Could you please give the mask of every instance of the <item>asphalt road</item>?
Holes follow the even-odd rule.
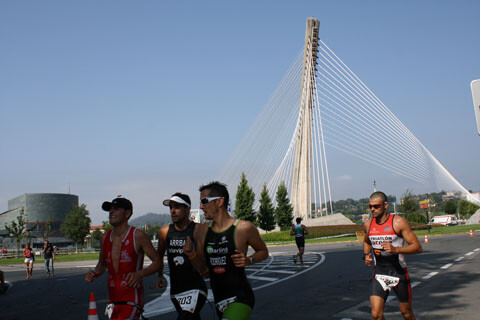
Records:
[[[363,265],[361,244],[356,243],[307,245],[305,267],[293,264],[292,257],[297,247],[290,246],[270,247],[271,258],[246,270],[256,294],[256,303],[251,319],[370,319],[369,296],[369,280],[372,270]],[[413,309],[418,319],[478,319],[478,302],[480,298],[480,235],[476,234],[473,238],[466,235],[431,237],[429,245],[422,242],[424,250],[423,254],[406,257],[413,286]],[[94,267],[95,261],[57,263],[55,279],[46,279],[42,263],[35,263],[34,279],[25,281],[25,271],[20,266],[1,266],[6,273],[6,280],[12,282],[13,286],[5,295],[0,295],[0,320],[25,319],[87,319],[89,293],[94,291],[100,319],[106,319],[102,315],[107,302],[106,275],[91,284],[84,282],[84,276],[89,267]],[[176,319],[167,294],[163,295],[163,290],[154,289],[155,276],[145,279],[146,309],[152,319]],[[401,319],[396,300],[393,296],[386,304],[386,319]],[[202,311],[202,319],[215,319],[212,306],[207,304]]]

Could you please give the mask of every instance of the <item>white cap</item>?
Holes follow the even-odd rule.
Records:
[[[172,196],[171,198],[163,201],[163,203],[165,206],[169,206],[170,205],[170,201],[176,202],[177,203],[187,205],[185,206],[191,207],[191,205],[186,201],[180,197],[178,196]]]

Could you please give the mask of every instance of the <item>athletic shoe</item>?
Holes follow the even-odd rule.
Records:
[[[293,255],[293,260],[295,265],[297,262],[297,256],[295,255]]]

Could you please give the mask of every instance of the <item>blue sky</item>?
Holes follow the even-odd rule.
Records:
[[[252,1],[237,2],[225,1],[2,1],[0,7],[0,212],[7,210],[7,200],[24,193],[45,192],[68,192],[68,188],[86,204],[95,224],[107,218],[100,208],[101,203],[121,194],[133,200],[135,214],[167,212],[160,202],[176,191],[188,192],[198,205],[198,186],[215,178],[275,88],[303,45],[306,17],[313,16],[320,20],[320,37],[405,124],[467,189],[480,190],[478,163],[480,156],[480,138],[476,132],[470,82],[480,78],[480,44],[478,40],[480,1]],[[365,179],[355,180],[355,170],[362,171],[364,163],[357,167],[332,168],[333,179],[353,175],[353,180],[334,194],[335,199],[367,197],[371,190]],[[381,183],[382,177],[376,177],[380,186],[389,193],[401,195],[401,189]]]

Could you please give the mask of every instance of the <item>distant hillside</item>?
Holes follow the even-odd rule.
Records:
[[[166,214],[147,213],[145,215],[133,218],[129,221],[129,224],[134,226],[137,227],[143,227],[145,224],[153,226],[154,225],[159,225],[157,226],[165,225],[171,223],[171,219],[170,215]]]

